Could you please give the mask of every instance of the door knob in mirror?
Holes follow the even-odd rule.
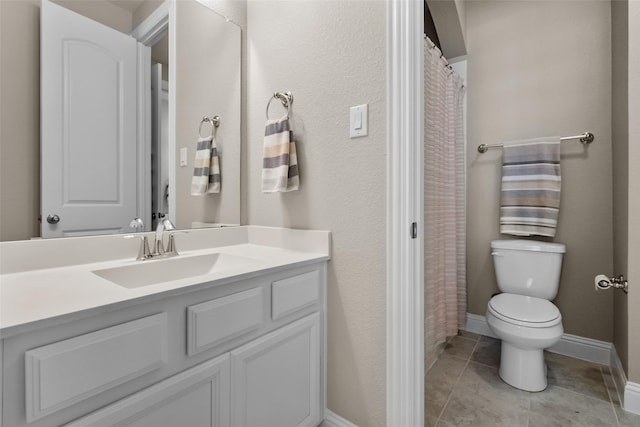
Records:
[[[56,214],[52,215],[48,215],[47,218],[47,222],[50,224],[56,224],[60,221],[60,217]]]

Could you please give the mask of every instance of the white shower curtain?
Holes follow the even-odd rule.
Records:
[[[465,226],[465,161],[463,119],[463,108],[464,88],[462,79],[449,68],[440,51],[430,40],[425,39],[425,123],[424,160],[425,216],[425,267],[424,271],[425,299],[425,350],[428,364],[439,344],[445,342],[447,336],[456,335],[459,329],[464,327],[466,319]]]

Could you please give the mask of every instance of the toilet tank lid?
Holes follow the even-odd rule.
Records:
[[[509,240],[493,240],[491,243],[491,249],[501,249],[522,250],[546,252],[563,253],[567,252],[564,244],[560,243],[543,242],[530,240],[511,239]]]

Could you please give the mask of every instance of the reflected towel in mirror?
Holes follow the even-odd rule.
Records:
[[[200,137],[197,142],[197,145],[191,189],[191,195],[202,195],[210,193],[220,193],[221,187],[221,179],[218,154],[215,139],[211,136],[207,137]]]

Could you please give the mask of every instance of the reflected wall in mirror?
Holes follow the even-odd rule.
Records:
[[[179,228],[189,228],[194,224],[228,223],[237,224],[240,220],[240,121],[241,29],[208,7],[193,0],[165,3],[169,16],[169,36],[164,43],[170,52],[159,61],[156,47],[152,56],[155,62],[163,62],[164,89],[168,89],[165,129],[165,155],[151,154],[151,123],[128,144],[135,144],[143,138],[148,138],[146,152],[137,156],[134,182],[122,179],[113,187],[117,190],[144,182],[147,187],[137,190],[135,215],[144,219],[146,229],[152,228],[151,211],[165,212],[167,207],[158,202],[153,210],[151,206],[152,193],[161,203],[164,196],[169,208],[169,215]],[[2,61],[2,131],[1,140],[0,240],[20,240],[40,236],[40,225],[37,219],[41,211],[41,195],[40,174],[41,151],[40,142],[40,0],[10,0],[0,2],[0,37]],[[221,193],[198,196],[190,196],[190,184],[200,121],[204,115],[220,115],[221,123],[217,135],[222,177]],[[123,33],[130,33],[162,3],[156,0],[110,1],[60,0],[60,4]],[[145,100],[136,106],[137,116],[150,116],[151,100]],[[93,215],[84,215],[84,230],[91,230]],[[180,166],[180,149],[187,149],[186,166]],[[86,178],[80,187],[87,193],[100,179],[86,185]],[[131,219],[128,214],[120,229],[129,233],[128,225]],[[99,167],[106,168],[106,156],[100,155]],[[43,166],[52,159],[46,153],[41,156]],[[152,175],[152,170],[165,172],[163,177]],[[75,234],[100,234],[97,230],[80,232]],[[152,168],[152,158],[163,162]],[[43,211],[43,221],[46,225],[47,214]],[[114,202],[102,200],[104,206]],[[152,76],[145,76],[149,84]],[[140,193],[146,194],[141,201]]]
[[[181,0],[173,3],[176,9],[170,24],[175,28],[175,59],[170,66],[170,71],[175,77],[175,131],[177,151],[187,149],[189,164],[193,166],[193,159],[200,123],[203,117],[220,116],[220,124],[216,132],[216,141],[219,157],[221,177],[221,189],[219,194],[209,194],[202,196],[192,196],[189,191],[194,167],[181,167],[176,170],[176,188],[180,189],[175,196],[176,210],[175,223],[178,228],[190,228],[197,223],[209,224],[213,223],[240,224],[240,174],[241,128],[241,31],[239,27],[229,22],[222,16],[214,13],[206,6],[198,2]],[[202,135],[211,127],[203,125]]]

